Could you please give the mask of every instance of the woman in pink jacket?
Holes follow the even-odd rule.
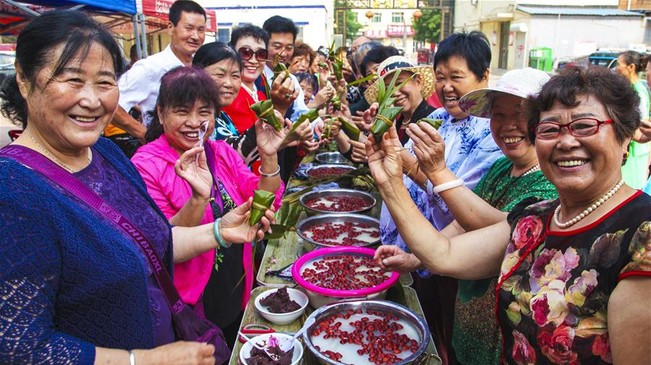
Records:
[[[258,148],[262,162],[259,177],[249,170],[239,154],[225,142],[209,140],[215,125],[215,116],[219,111],[217,86],[205,71],[187,67],[180,67],[170,71],[162,78],[156,113],[147,133],[149,143],[139,148],[132,160],[145,181],[149,193],[174,226],[194,226],[213,221],[253,196],[254,190],[260,189],[276,193],[275,207],[279,208],[284,188],[279,175],[277,151],[284,137],[284,131],[279,132],[260,121],[256,122]],[[249,299],[254,280],[253,263],[253,242],[242,245],[235,245],[210,251],[174,266],[174,282],[183,300],[189,304],[203,306],[207,318],[222,328],[227,339],[233,345],[243,311]],[[183,169],[178,161],[180,154],[198,145],[203,145],[205,152],[196,164],[190,164],[191,168],[200,168],[204,183],[191,185],[177,175],[175,169]]]

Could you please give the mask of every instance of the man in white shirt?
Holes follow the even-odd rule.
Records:
[[[118,85],[120,93],[119,106],[111,123],[105,132],[107,137],[111,138],[115,133],[106,133],[112,127],[118,127],[122,132],[134,137],[144,144],[146,128],[151,120],[150,112],[155,112],[155,108],[161,79],[164,74],[175,67],[191,65],[193,55],[205,41],[206,15],[205,10],[197,3],[191,0],[178,0],[170,6],[169,15],[168,31],[171,37],[171,42],[163,51],[136,62],[119,80]],[[137,106],[140,110],[142,115],[142,123],[133,118],[128,111]]]
[[[288,66],[294,52],[294,43],[298,33],[298,29],[292,20],[281,16],[276,15],[266,20],[263,25],[263,29],[269,34],[269,41],[267,45],[268,58],[264,68],[263,73],[271,87],[271,97],[275,105],[279,105],[290,104],[286,116],[295,122],[300,115],[308,111],[308,107],[305,105],[303,92],[298,81],[295,76],[290,74],[290,79],[285,79],[283,73],[277,77],[282,78],[282,82],[273,83],[273,62],[276,61],[284,64]]]

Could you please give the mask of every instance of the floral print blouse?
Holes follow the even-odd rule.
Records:
[[[639,191],[593,224],[571,231],[552,231],[548,229],[553,212],[558,204],[558,200],[540,202],[525,208],[517,205],[509,216],[512,232],[501,269],[497,290],[497,313],[504,340],[503,360],[508,364],[598,364],[613,363],[608,338],[607,309],[609,297],[621,279],[631,276],[651,276],[651,197]]]
[[[454,119],[443,107],[431,112],[428,118],[444,120],[438,131],[445,142],[445,162],[453,173],[464,182],[469,189],[473,189],[479,181],[488,171],[496,160],[503,156],[503,154],[492,138],[489,125],[489,119],[470,116],[461,120]],[[404,174],[403,181],[412,199],[420,211],[432,224],[437,230],[441,230],[452,222],[454,218],[442,198],[437,194],[423,189]],[[380,234],[382,243],[396,245],[407,252],[410,252],[399,233],[387,207],[383,203],[380,215]],[[428,277],[432,275],[426,268],[417,271],[421,277]],[[404,145],[410,153],[415,155],[412,141],[410,140]]]

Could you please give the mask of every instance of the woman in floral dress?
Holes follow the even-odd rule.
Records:
[[[437,231],[416,209],[401,181],[402,170],[399,149],[389,136],[383,138],[381,147],[368,142],[369,164],[377,184],[402,236],[425,267],[436,273],[463,279],[480,279],[498,274],[496,313],[504,340],[502,358],[506,364],[548,364],[585,363],[650,364],[651,312],[648,308],[651,278],[651,197],[624,184],[620,169],[627,146],[640,121],[637,96],[624,79],[605,70],[573,68],[547,82],[537,97],[529,99],[529,124],[542,172],[557,189],[560,199],[515,206],[507,218],[493,225],[448,239]],[[395,246],[381,246],[376,253],[376,260],[386,268],[399,268],[407,263],[410,257]]]

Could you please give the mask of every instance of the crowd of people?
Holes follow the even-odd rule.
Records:
[[[490,87],[491,44],[479,31],[454,33],[439,43],[432,65],[417,65],[398,51],[361,35],[346,49],[313,48],[297,39],[298,29],[291,19],[274,15],[260,26],[244,25],[232,31],[230,42],[205,42],[206,12],[192,0],[176,0],[169,10],[171,44],[161,52],[129,65],[111,32],[81,11],[52,11],[35,18],[18,34],[15,76],[1,84],[2,113],[23,126],[23,134],[0,152],[0,363],[147,364],[210,364],[225,361],[215,346],[183,337],[175,319],[179,303],[173,303],[159,276],[169,276],[178,295],[195,317],[218,326],[226,344],[232,348],[255,281],[255,254],[272,224],[287,182],[303,157],[330,143],[354,163],[367,164],[382,199],[379,246],[374,257],[384,269],[414,274],[414,286],[443,364],[609,364],[648,364],[651,333],[651,203],[649,173],[651,131],[648,88],[639,80],[648,60],[632,50],[620,55],[616,74],[600,67],[570,68],[555,76],[529,68],[510,70]],[[256,190],[276,196],[258,225],[248,225]],[[262,121],[251,107],[270,100],[278,127]],[[344,122],[360,129],[359,139],[342,132]],[[382,114],[387,107],[400,109],[390,117]],[[379,134],[374,126],[380,120],[387,131]],[[422,122],[423,118],[439,120],[439,127]],[[390,106],[381,92],[391,90]],[[82,188],[70,189],[67,181],[78,183]]]

